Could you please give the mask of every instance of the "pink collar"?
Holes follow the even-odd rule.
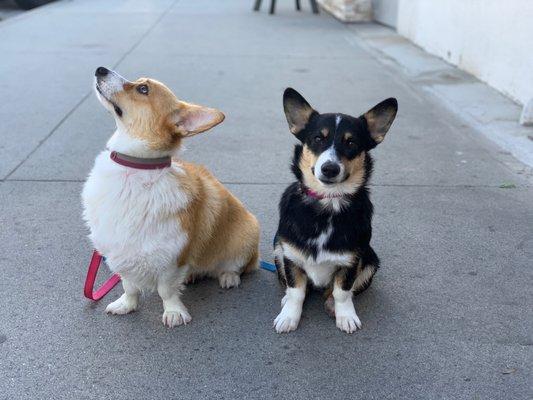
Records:
[[[158,158],[138,158],[114,151],[113,150],[110,154],[111,161],[112,160],[118,164],[131,168],[145,170],[163,169],[171,166],[171,158],[170,156]]]
[[[332,199],[341,198],[345,196],[345,194],[333,194],[327,195],[321,194],[311,189],[306,187],[302,187],[304,193],[310,197],[318,200],[327,199]]]

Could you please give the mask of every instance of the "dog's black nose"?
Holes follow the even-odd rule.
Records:
[[[98,67],[95,72],[95,76],[99,76],[100,77],[106,76],[109,72],[109,70],[107,68],[103,67]]]
[[[336,177],[340,172],[340,166],[336,163],[328,161],[322,165],[321,170],[322,174],[326,177],[330,179]]]

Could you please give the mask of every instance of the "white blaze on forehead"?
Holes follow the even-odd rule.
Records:
[[[337,130],[340,123],[342,117],[340,117],[342,116],[337,114],[335,118],[335,130]]]
[[[315,165],[314,170],[314,174],[317,179],[322,180],[326,178],[323,175],[321,170],[323,165],[328,162],[332,162],[338,165],[340,169],[340,171],[336,178],[333,179],[333,182],[338,181],[344,179],[345,173],[345,166],[340,160],[337,154],[335,147],[335,142],[333,141],[330,147],[320,154]],[[335,117],[335,132],[336,132],[343,116],[336,114]]]
[[[322,153],[320,154],[315,165],[315,174],[321,170],[322,165],[329,161],[333,162],[337,162],[339,161],[335,150],[334,144],[332,144],[329,148]]]

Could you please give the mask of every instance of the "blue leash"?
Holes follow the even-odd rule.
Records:
[[[277,270],[276,266],[274,264],[261,260],[260,262],[260,266],[261,268],[271,272],[276,272]],[[277,236],[275,236],[273,240],[273,245],[275,245]]]
[[[276,267],[274,264],[266,262],[261,260],[260,263],[260,267],[263,269],[267,270],[271,272],[276,272]]]

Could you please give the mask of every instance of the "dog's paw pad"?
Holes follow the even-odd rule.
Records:
[[[115,301],[111,303],[106,307],[105,312],[110,314],[119,315],[127,314],[136,310],[137,308],[137,302],[132,300],[127,300],[122,296]]]
[[[287,314],[282,311],[276,318],[273,325],[277,333],[285,333],[293,331],[297,329],[299,321],[299,319]]]
[[[359,319],[356,314],[351,315],[343,316],[336,316],[336,326],[341,330],[347,333],[353,333],[357,331],[357,329],[361,329],[362,327],[361,321]]]
[[[162,318],[162,322],[166,327],[171,328],[175,326],[184,325],[188,324],[192,319],[191,315],[186,311],[164,311]]]
[[[219,277],[219,281],[221,288],[229,289],[230,288],[239,286],[241,279],[240,281],[240,277],[237,273],[229,272],[224,272],[226,273],[222,273]]]

